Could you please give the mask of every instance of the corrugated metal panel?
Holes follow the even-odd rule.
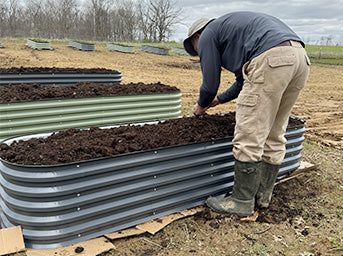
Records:
[[[113,73],[18,73],[0,73],[0,85],[15,84],[28,84],[37,83],[47,85],[63,85],[74,84],[80,82],[107,83],[120,83],[122,79],[122,73],[117,71]]]
[[[115,96],[84,98],[36,101],[11,103],[4,103],[0,104],[0,140],[15,136],[26,134],[60,130],[70,128],[79,128],[95,126],[101,126],[125,123],[129,123],[174,118],[180,117],[181,99],[181,93],[172,93],[168,94],[157,94],[145,95],[123,96]]]
[[[232,152],[232,137],[209,142],[170,147],[69,164],[50,166],[22,166],[1,161],[0,166],[0,196],[2,227],[8,227],[15,225],[22,225],[26,246],[39,249],[50,248],[72,244],[135,225],[159,217],[202,204],[209,195],[221,196],[232,190],[234,158]],[[286,131],[286,154],[278,176],[284,175],[297,169],[300,163],[304,129],[304,124]],[[10,139],[5,142],[9,144],[14,140],[48,136],[50,134],[40,134]]]

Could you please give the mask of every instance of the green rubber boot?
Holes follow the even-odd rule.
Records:
[[[280,166],[281,165],[274,165],[264,162],[262,162],[261,169],[261,182],[257,193],[256,196],[257,205],[262,208],[268,208],[271,200],[274,187]]]
[[[220,213],[225,214],[234,214],[243,217],[252,215],[254,212],[255,196],[260,184],[261,162],[241,162],[236,159],[234,169],[235,174],[234,179],[234,183],[232,195],[224,198],[210,197],[206,200],[206,204],[213,210]]]

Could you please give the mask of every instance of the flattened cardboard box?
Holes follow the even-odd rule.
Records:
[[[4,229],[0,229],[0,255],[2,255],[19,252],[21,251],[25,251],[25,246],[21,228],[20,226],[15,226],[17,227],[12,227]]]

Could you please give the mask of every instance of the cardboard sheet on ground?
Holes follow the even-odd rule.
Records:
[[[116,239],[126,237],[143,234],[143,233],[148,232],[152,234],[154,234],[169,224],[178,219],[193,215],[203,210],[203,206],[198,206],[193,208],[181,211],[177,213],[166,216],[149,221],[142,224],[140,224],[133,228],[129,228],[124,230],[119,231],[104,235],[108,238],[113,240]]]
[[[318,167],[318,165],[315,165],[309,162],[303,161],[301,161],[299,168],[293,172],[290,176],[294,176],[303,172],[310,171]]]
[[[40,250],[31,249],[27,249],[26,254],[28,256],[66,256],[64,255],[72,256],[76,255],[80,256],[82,255],[84,256],[97,255],[103,252],[105,252],[116,248],[113,244],[104,237],[99,237],[94,239],[93,239],[82,242],[72,245],[64,247],[59,247],[54,249]]]
[[[2,229],[0,229],[0,255],[2,255],[23,251],[25,251],[24,239],[23,238],[22,231],[20,226],[15,226],[17,227],[13,227]]]

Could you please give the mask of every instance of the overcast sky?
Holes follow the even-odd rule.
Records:
[[[227,13],[237,11],[250,11],[263,12],[279,18],[294,30],[306,43],[313,44],[319,44],[322,37],[333,36],[332,42],[343,45],[343,0],[254,0],[230,0],[176,0],[177,6],[183,9],[182,24],[178,24],[175,28],[175,32],[172,37],[173,40],[180,41],[187,37],[188,29],[194,21],[200,18],[216,18]]]

